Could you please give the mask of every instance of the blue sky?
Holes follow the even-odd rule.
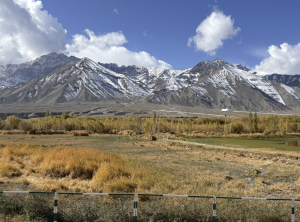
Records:
[[[8,1],[14,1],[19,6],[23,7],[32,16],[39,11],[47,10],[47,17],[57,18],[57,24],[53,24],[60,30],[61,36],[54,35],[54,39],[57,39],[57,44],[51,40],[51,46],[46,49],[37,50],[25,56],[20,52],[19,61],[33,57],[42,52],[66,50],[61,45],[68,44],[67,51],[71,54],[89,56],[97,62],[113,62],[115,57],[116,63],[136,63],[136,65],[148,65],[166,67],[170,65],[175,69],[182,69],[191,68],[199,62],[219,58],[234,64],[239,63],[262,72],[295,74],[300,67],[300,24],[299,1],[279,0],[242,0],[190,0],[186,1],[180,0],[102,0],[44,0],[40,1],[32,0],[0,0],[8,5]],[[219,25],[220,31],[210,34],[209,19]],[[90,45],[89,39],[93,36],[96,40],[91,48],[93,52],[86,52]],[[40,5],[33,10],[24,1],[35,3],[40,2]],[[5,27],[0,23],[0,41]],[[196,29],[203,22],[200,34],[196,35]],[[105,41],[106,46],[100,50],[95,49]],[[223,39],[219,39],[210,35],[224,35]],[[188,47],[189,37],[196,37]],[[114,47],[109,49],[106,56],[106,47]],[[49,23],[44,22],[45,27],[49,27]],[[89,36],[85,30],[93,33]],[[111,40],[103,40],[104,36]],[[116,39],[115,43],[111,43],[112,39]],[[67,33],[61,33],[64,28]],[[282,47],[282,43],[288,43]],[[156,62],[160,59],[164,62]],[[8,19],[5,16],[2,20]],[[226,26],[226,30],[221,29]],[[13,58],[9,62],[14,62]],[[151,60],[148,64],[146,60]],[[80,47],[84,48],[78,51]],[[143,50],[146,54],[141,53]],[[223,22],[227,19],[227,23]]]

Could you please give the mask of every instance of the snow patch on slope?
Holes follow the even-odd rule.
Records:
[[[291,87],[287,86],[283,84],[280,84],[282,88],[283,88],[291,95],[296,99],[299,100],[300,99],[297,95],[297,92]]]
[[[231,72],[236,74],[241,78],[247,83],[259,89],[273,98],[277,101],[285,105],[285,103],[280,95],[274,87],[267,81],[262,77],[243,70],[237,68],[229,65],[225,65],[227,66],[225,68]]]

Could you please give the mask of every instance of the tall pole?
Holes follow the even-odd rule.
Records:
[[[224,131],[225,137],[226,135],[226,119],[227,115],[225,115],[225,120]]]
[[[155,135],[156,133],[156,113],[154,110],[153,115],[152,122],[153,120],[152,127],[152,135]]]
[[[157,115],[156,120],[157,129],[157,133],[159,133],[159,126],[158,119],[159,121],[158,117],[159,119],[159,115]]]

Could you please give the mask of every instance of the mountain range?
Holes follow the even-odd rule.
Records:
[[[261,111],[277,110],[288,111],[300,108],[300,75],[289,75],[273,74],[261,76],[242,65],[233,65],[220,59],[200,62],[192,68],[181,70],[172,70],[149,67],[129,66],[120,66],[112,63],[108,64],[95,62],[87,58],[80,59],[73,56],[69,57],[63,54],[52,53],[22,64],[12,64],[0,66],[0,106],[7,104],[29,104],[42,105],[65,104],[67,107],[69,102],[75,102],[79,104],[83,102],[114,101],[154,104],[193,106],[217,109],[228,108],[234,110]]]

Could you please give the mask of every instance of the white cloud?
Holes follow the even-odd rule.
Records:
[[[123,45],[128,42],[122,32],[113,32],[102,35],[95,35],[93,31],[86,29],[85,31],[87,35],[82,35],[78,34],[73,36],[72,44],[66,44],[66,50],[69,55],[73,55],[79,57],[87,57],[95,61],[105,63],[116,63],[122,65],[134,65],[150,67],[158,67],[163,68],[172,69],[171,65],[163,61],[156,59],[148,53],[144,51],[138,52],[133,52],[127,49]]]
[[[1,0],[0,9],[0,64],[19,63],[33,59],[43,54],[46,54],[54,51],[58,51],[64,49],[65,44],[64,40],[66,33],[61,24],[58,23],[56,19],[51,16],[47,11],[41,10],[43,6],[41,1],[31,0]]]
[[[118,15],[119,15],[118,10],[116,9],[112,10]]]
[[[166,68],[172,68],[172,66],[160,60],[156,59],[148,53],[143,51],[139,52],[133,52],[127,49],[123,46],[127,41],[122,32],[114,32],[103,35],[95,35],[91,30],[86,30],[87,36],[79,34],[73,36],[72,44],[66,44],[65,39],[66,31],[60,23],[46,11],[42,10],[43,6],[41,0],[0,0],[0,64],[21,63],[52,52],[63,52],[67,54],[72,54],[80,58],[84,57],[88,57],[96,61],[117,63],[123,65],[129,65],[150,66]],[[118,10],[114,8],[114,12],[118,14]]]
[[[227,16],[221,11],[216,10],[210,14],[207,18],[200,23],[196,30],[196,35],[189,38],[188,41],[188,46],[192,47],[193,46],[196,50],[203,51],[207,53],[212,56],[216,54],[217,49],[223,46],[223,41],[229,38],[233,38],[242,29],[238,28],[234,28],[234,19],[231,19],[231,15]]]
[[[255,71],[259,74],[271,74],[275,73],[282,74],[300,74],[300,43],[299,43],[295,45],[290,45],[287,43],[283,43],[278,47],[274,45],[269,46],[268,50],[269,56],[269,57],[262,60],[260,64],[255,66]]]
[[[147,37],[147,30],[144,30],[143,33],[144,36]]]

